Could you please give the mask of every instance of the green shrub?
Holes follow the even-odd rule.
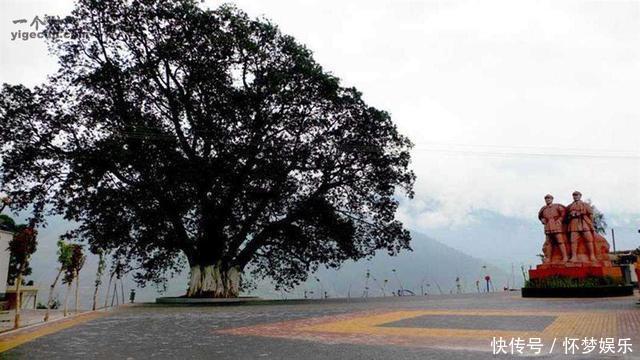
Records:
[[[10,216],[4,214],[0,214],[0,230],[4,230],[14,232],[16,227],[15,222]]]
[[[57,298],[54,298],[53,300],[52,298],[51,309],[57,309],[60,307],[61,303]],[[45,309],[47,308],[47,304],[46,303],[38,302],[37,306],[35,307],[38,309]]]

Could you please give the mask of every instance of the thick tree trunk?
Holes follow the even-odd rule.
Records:
[[[223,271],[219,263],[215,265],[195,265],[191,266],[189,288],[187,292],[187,297],[233,298],[239,296],[240,272],[237,268],[231,268]]]
[[[53,295],[55,287],[63,270],[62,267],[61,267],[54,281],[50,287],[50,290],[48,299],[47,303],[47,307],[44,319],[45,322],[49,320],[51,306],[52,306]]]

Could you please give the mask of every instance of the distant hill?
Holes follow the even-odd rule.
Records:
[[[310,276],[309,280],[289,293],[276,292],[272,284],[267,281],[260,282],[253,294],[266,298],[288,298],[303,297],[305,290],[314,294],[307,293],[309,297],[318,297],[321,292],[327,291],[329,297],[362,296],[365,289],[365,275],[368,268],[371,275],[369,282],[369,296],[382,296],[382,285],[388,295],[402,287],[418,293],[421,291],[421,285],[425,292],[436,294],[442,291],[443,293],[456,292],[455,280],[459,275],[462,292],[476,292],[475,280],[481,280],[487,272],[492,278],[497,291],[510,280],[510,274],[480,259],[473,257],[417,232],[412,232],[412,252],[405,252],[393,258],[384,253],[379,253],[371,261],[347,262],[338,270],[320,269],[317,273]],[[55,244],[58,236],[70,228],[70,224],[58,218],[51,218],[47,228],[40,230],[38,250],[32,260],[33,273],[31,277],[40,287],[39,300],[46,301],[49,286],[55,275],[56,263]],[[80,275],[81,283],[80,291],[83,307],[89,307],[91,302],[97,259],[91,255]],[[188,272],[185,271],[169,281],[164,294],[168,296],[182,295],[186,288]],[[152,301],[160,294],[152,285],[142,289],[136,289],[138,301]],[[136,287],[132,281],[126,279],[124,285],[126,300],[131,289]],[[517,284],[521,282],[520,270],[516,269],[515,279]],[[63,301],[64,295],[62,288],[58,286],[58,298]],[[100,289],[99,303],[104,303],[104,289]],[[391,269],[396,269],[397,278]],[[389,280],[384,287],[384,279]],[[109,280],[103,279],[104,285]],[[486,270],[481,267],[487,265]]]
[[[532,215],[530,220],[508,217],[487,210],[477,210],[472,215],[475,220],[467,224],[458,226],[454,229],[440,228],[430,230],[429,235],[456,249],[460,249],[468,253],[491,262],[504,269],[510,269],[511,263],[515,263],[518,268],[520,264],[533,265],[538,264],[539,260],[535,255],[542,252],[541,248],[544,241],[544,235],[542,227],[536,217]]]
[[[259,286],[257,293],[264,297],[302,297],[305,290],[314,292],[309,297],[317,298],[326,290],[329,297],[361,297],[365,291],[367,268],[370,274],[368,296],[383,296],[383,287],[387,296],[401,288],[408,289],[418,294],[423,290],[431,294],[457,292],[455,277],[460,277],[461,291],[466,292],[476,292],[476,280],[480,280],[480,288],[484,289],[484,275],[489,274],[496,290],[501,290],[507,283],[511,276],[502,270],[482,260],[463,253],[418,232],[412,232],[412,252],[404,252],[393,258],[384,253],[377,254],[371,261],[347,262],[338,270],[321,269],[304,284],[288,294],[274,292],[267,283]],[[515,278],[517,284],[521,284],[522,277],[518,268]],[[385,287],[384,279],[388,280]]]
[[[470,223],[450,228],[443,227],[429,230],[429,236],[454,248],[487,261],[509,272],[513,263],[515,267],[515,273],[520,274],[520,265],[527,267],[539,264],[540,260],[536,255],[541,253],[544,240],[543,228],[534,213],[527,219],[509,217],[493,212],[485,210],[477,210],[471,214],[474,220]],[[636,214],[605,214],[606,222],[615,229],[617,249],[634,249],[640,246],[638,234],[638,225],[640,217]],[[610,228],[605,236],[613,248]],[[516,280],[523,277],[516,275]]]
[[[427,235],[413,231],[412,252],[406,252],[396,257],[390,257],[382,253],[369,262],[347,262],[338,271],[322,269],[309,280],[287,295],[274,291],[272,285],[265,281],[260,283],[254,294],[267,298],[302,297],[305,290],[314,291],[313,297],[317,297],[321,286],[331,296],[361,296],[364,290],[366,269],[370,270],[371,276],[369,296],[378,296],[382,294],[380,287],[374,281],[374,277],[382,286],[384,279],[389,279],[385,291],[395,291],[400,286],[391,269],[396,269],[396,273],[403,283],[404,288],[419,292],[421,281],[427,293],[439,293],[437,284],[445,294],[455,289],[455,278],[460,275],[462,288],[466,292],[475,291],[475,281],[485,276],[482,265],[488,265],[487,272],[493,277],[495,289],[502,288],[511,278],[511,269],[513,263],[516,288],[522,284],[520,265],[533,266],[540,261],[535,255],[541,251],[543,236],[540,223],[505,216],[487,211],[481,210],[474,213],[475,222],[453,228],[430,229]],[[40,285],[39,299],[44,301],[47,296],[48,287],[53,279],[56,266],[55,244],[58,237],[72,226],[60,218],[49,218],[49,227],[40,230],[38,250],[32,260],[33,274],[30,278]],[[630,249],[638,247],[637,216],[607,216],[608,223],[615,227],[618,249]],[[96,257],[90,257],[81,274],[81,294],[84,306],[88,306],[92,295],[96,264]],[[169,281],[165,295],[180,295],[184,293],[187,282],[186,271]],[[152,301],[159,294],[153,286],[137,290],[137,300]],[[126,295],[135,284],[125,280]],[[60,292],[59,299],[63,299],[64,292]],[[316,281],[314,276],[319,278],[320,282]],[[100,297],[104,300],[102,291]]]

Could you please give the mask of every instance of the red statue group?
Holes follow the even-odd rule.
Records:
[[[597,232],[594,226],[592,207],[588,203],[581,200],[582,195],[578,190],[572,194],[574,202],[566,206],[553,202],[553,195],[545,195],[546,205],[539,210],[538,217],[543,224],[546,238],[543,248],[543,263],[534,270],[530,271],[530,278],[539,278],[551,276],[568,276],[575,277],[598,276],[612,276],[617,277],[619,269],[613,267],[609,257],[609,245],[606,239]]]

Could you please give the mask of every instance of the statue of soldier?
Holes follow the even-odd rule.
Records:
[[[590,261],[596,261],[594,250],[594,238],[593,233],[595,230],[593,223],[593,210],[589,204],[581,200],[582,194],[578,191],[574,191],[572,195],[574,200],[574,202],[567,207],[568,222],[568,231],[570,236],[571,250],[572,255],[570,261],[574,262],[578,261],[577,257],[578,241],[580,237],[583,237],[587,248]]]
[[[543,248],[543,252],[545,257],[544,262],[550,261],[552,253],[553,243],[557,244],[562,256],[562,261],[567,263],[568,259],[567,252],[565,245],[565,240],[563,224],[566,214],[566,209],[562,204],[553,203],[553,195],[548,194],[544,197],[546,205],[541,208],[537,216],[544,226],[544,230],[546,237],[545,244]]]

